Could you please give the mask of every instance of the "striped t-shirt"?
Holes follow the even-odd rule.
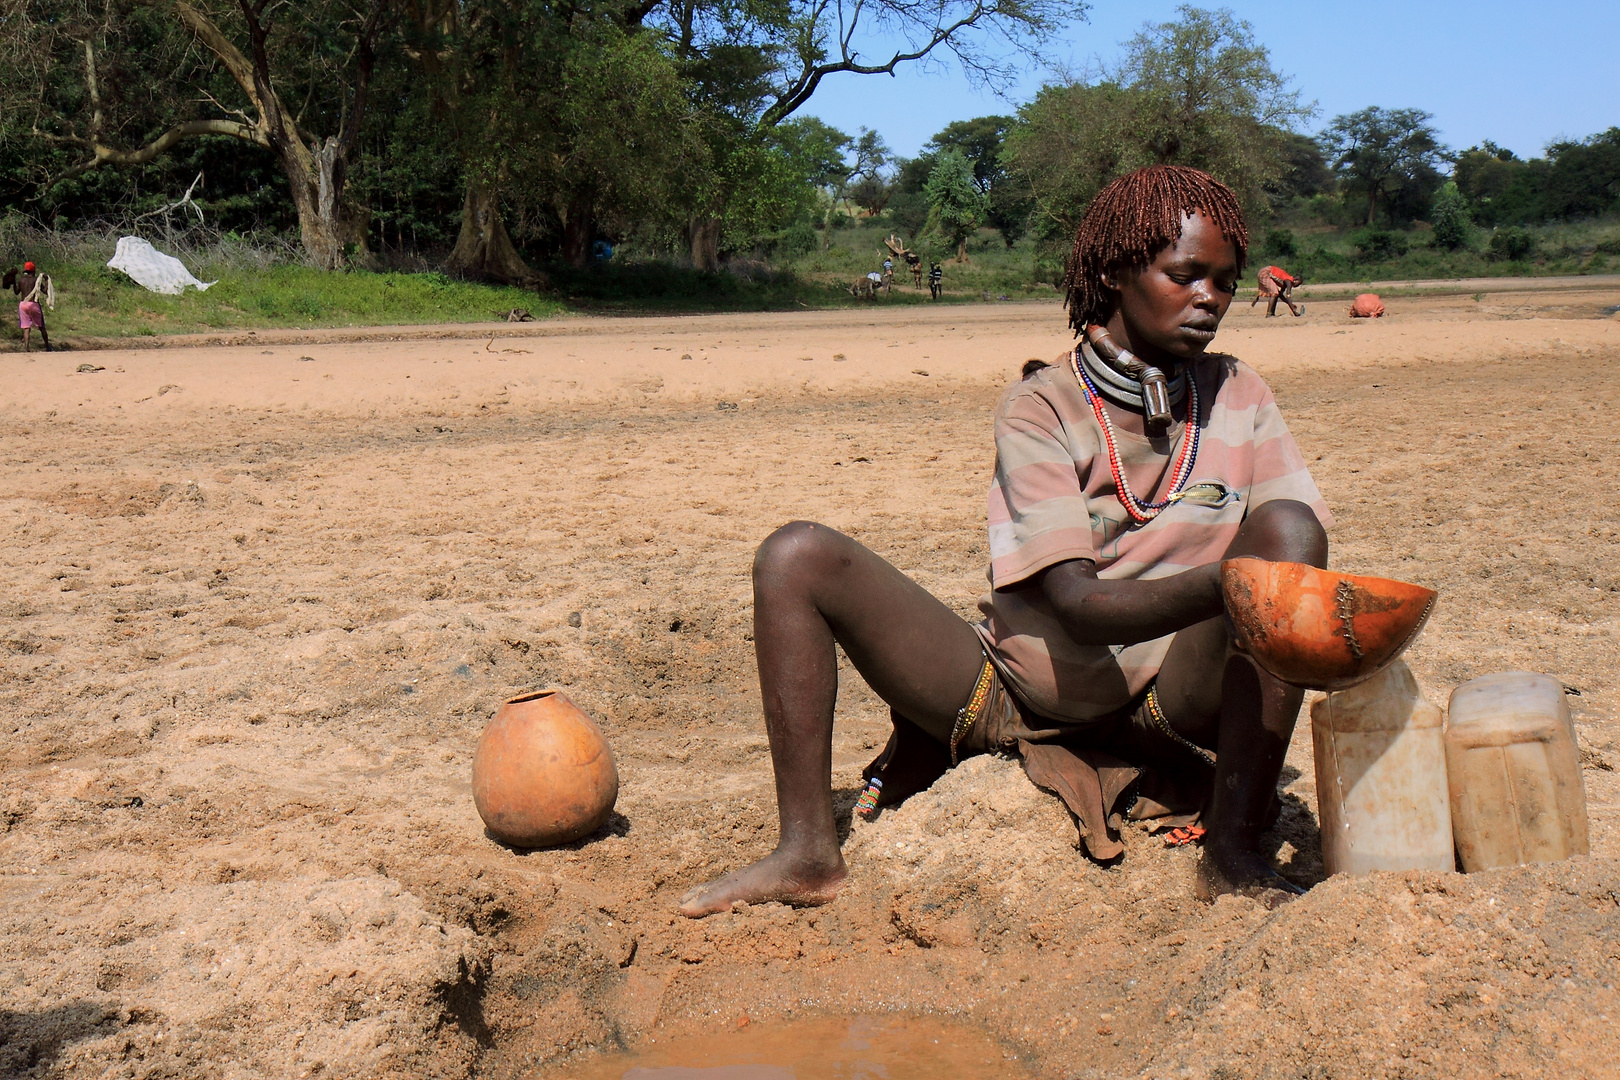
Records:
[[[1208,355],[1195,364],[1202,430],[1197,457],[1186,487],[1220,480],[1233,495],[1175,502],[1147,524],[1135,525],[1117,497],[1103,433],[1067,359],[1034,372],[1007,390],[995,414],[996,468],[988,499],[991,592],[978,603],[987,620],[978,629],[1003,675],[1034,711],[1059,720],[1086,721],[1110,715],[1143,692],[1157,673],[1174,635],[1126,646],[1083,646],[1068,638],[1039,587],[1012,588],[1054,564],[1073,559],[1093,560],[1099,579],[1155,579],[1221,559],[1249,509],[1271,500],[1292,499],[1309,505],[1325,528],[1333,521],[1266,383],[1253,369],[1228,355]],[[1132,491],[1148,503],[1165,499],[1186,424],[1176,424],[1162,437],[1152,439],[1115,428],[1116,445]]]

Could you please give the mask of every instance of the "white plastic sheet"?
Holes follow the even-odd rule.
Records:
[[[216,282],[204,283],[192,275],[177,258],[159,252],[143,238],[126,236],[119,239],[114,257],[107,263],[108,267],[123,272],[151,292],[168,295],[180,295],[187,286],[193,286],[203,292]]]

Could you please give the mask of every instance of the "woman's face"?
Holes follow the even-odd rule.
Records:
[[[1116,290],[1119,302],[1108,326],[1111,335],[1146,362],[1160,366],[1173,365],[1197,359],[1211,343],[1234,295],[1239,271],[1236,248],[1202,212],[1183,216],[1181,234],[1177,241],[1161,250],[1146,268],[1128,268],[1102,277],[1105,285]]]

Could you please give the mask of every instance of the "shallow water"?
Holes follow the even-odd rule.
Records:
[[[731,1033],[651,1037],[634,1051],[604,1056],[585,1064],[543,1074],[545,1080],[934,1080],[943,1076],[958,1080],[1020,1080],[1030,1075],[1016,1057],[979,1028],[936,1018],[895,1016],[836,1018],[752,1024]]]

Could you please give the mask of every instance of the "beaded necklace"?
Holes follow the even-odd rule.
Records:
[[[1119,455],[1115,434],[1100,391],[1093,383],[1080,361],[1080,350],[1078,346],[1070,353],[1071,366],[1102,430],[1118,499],[1136,524],[1144,524],[1154,519],[1165,509],[1177,501],[1193,470],[1199,445],[1199,401],[1196,380],[1189,371],[1187,379],[1188,410],[1181,451],[1174,472],[1170,492],[1164,500],[1154,503],[1145,502],[1131,491]]]

